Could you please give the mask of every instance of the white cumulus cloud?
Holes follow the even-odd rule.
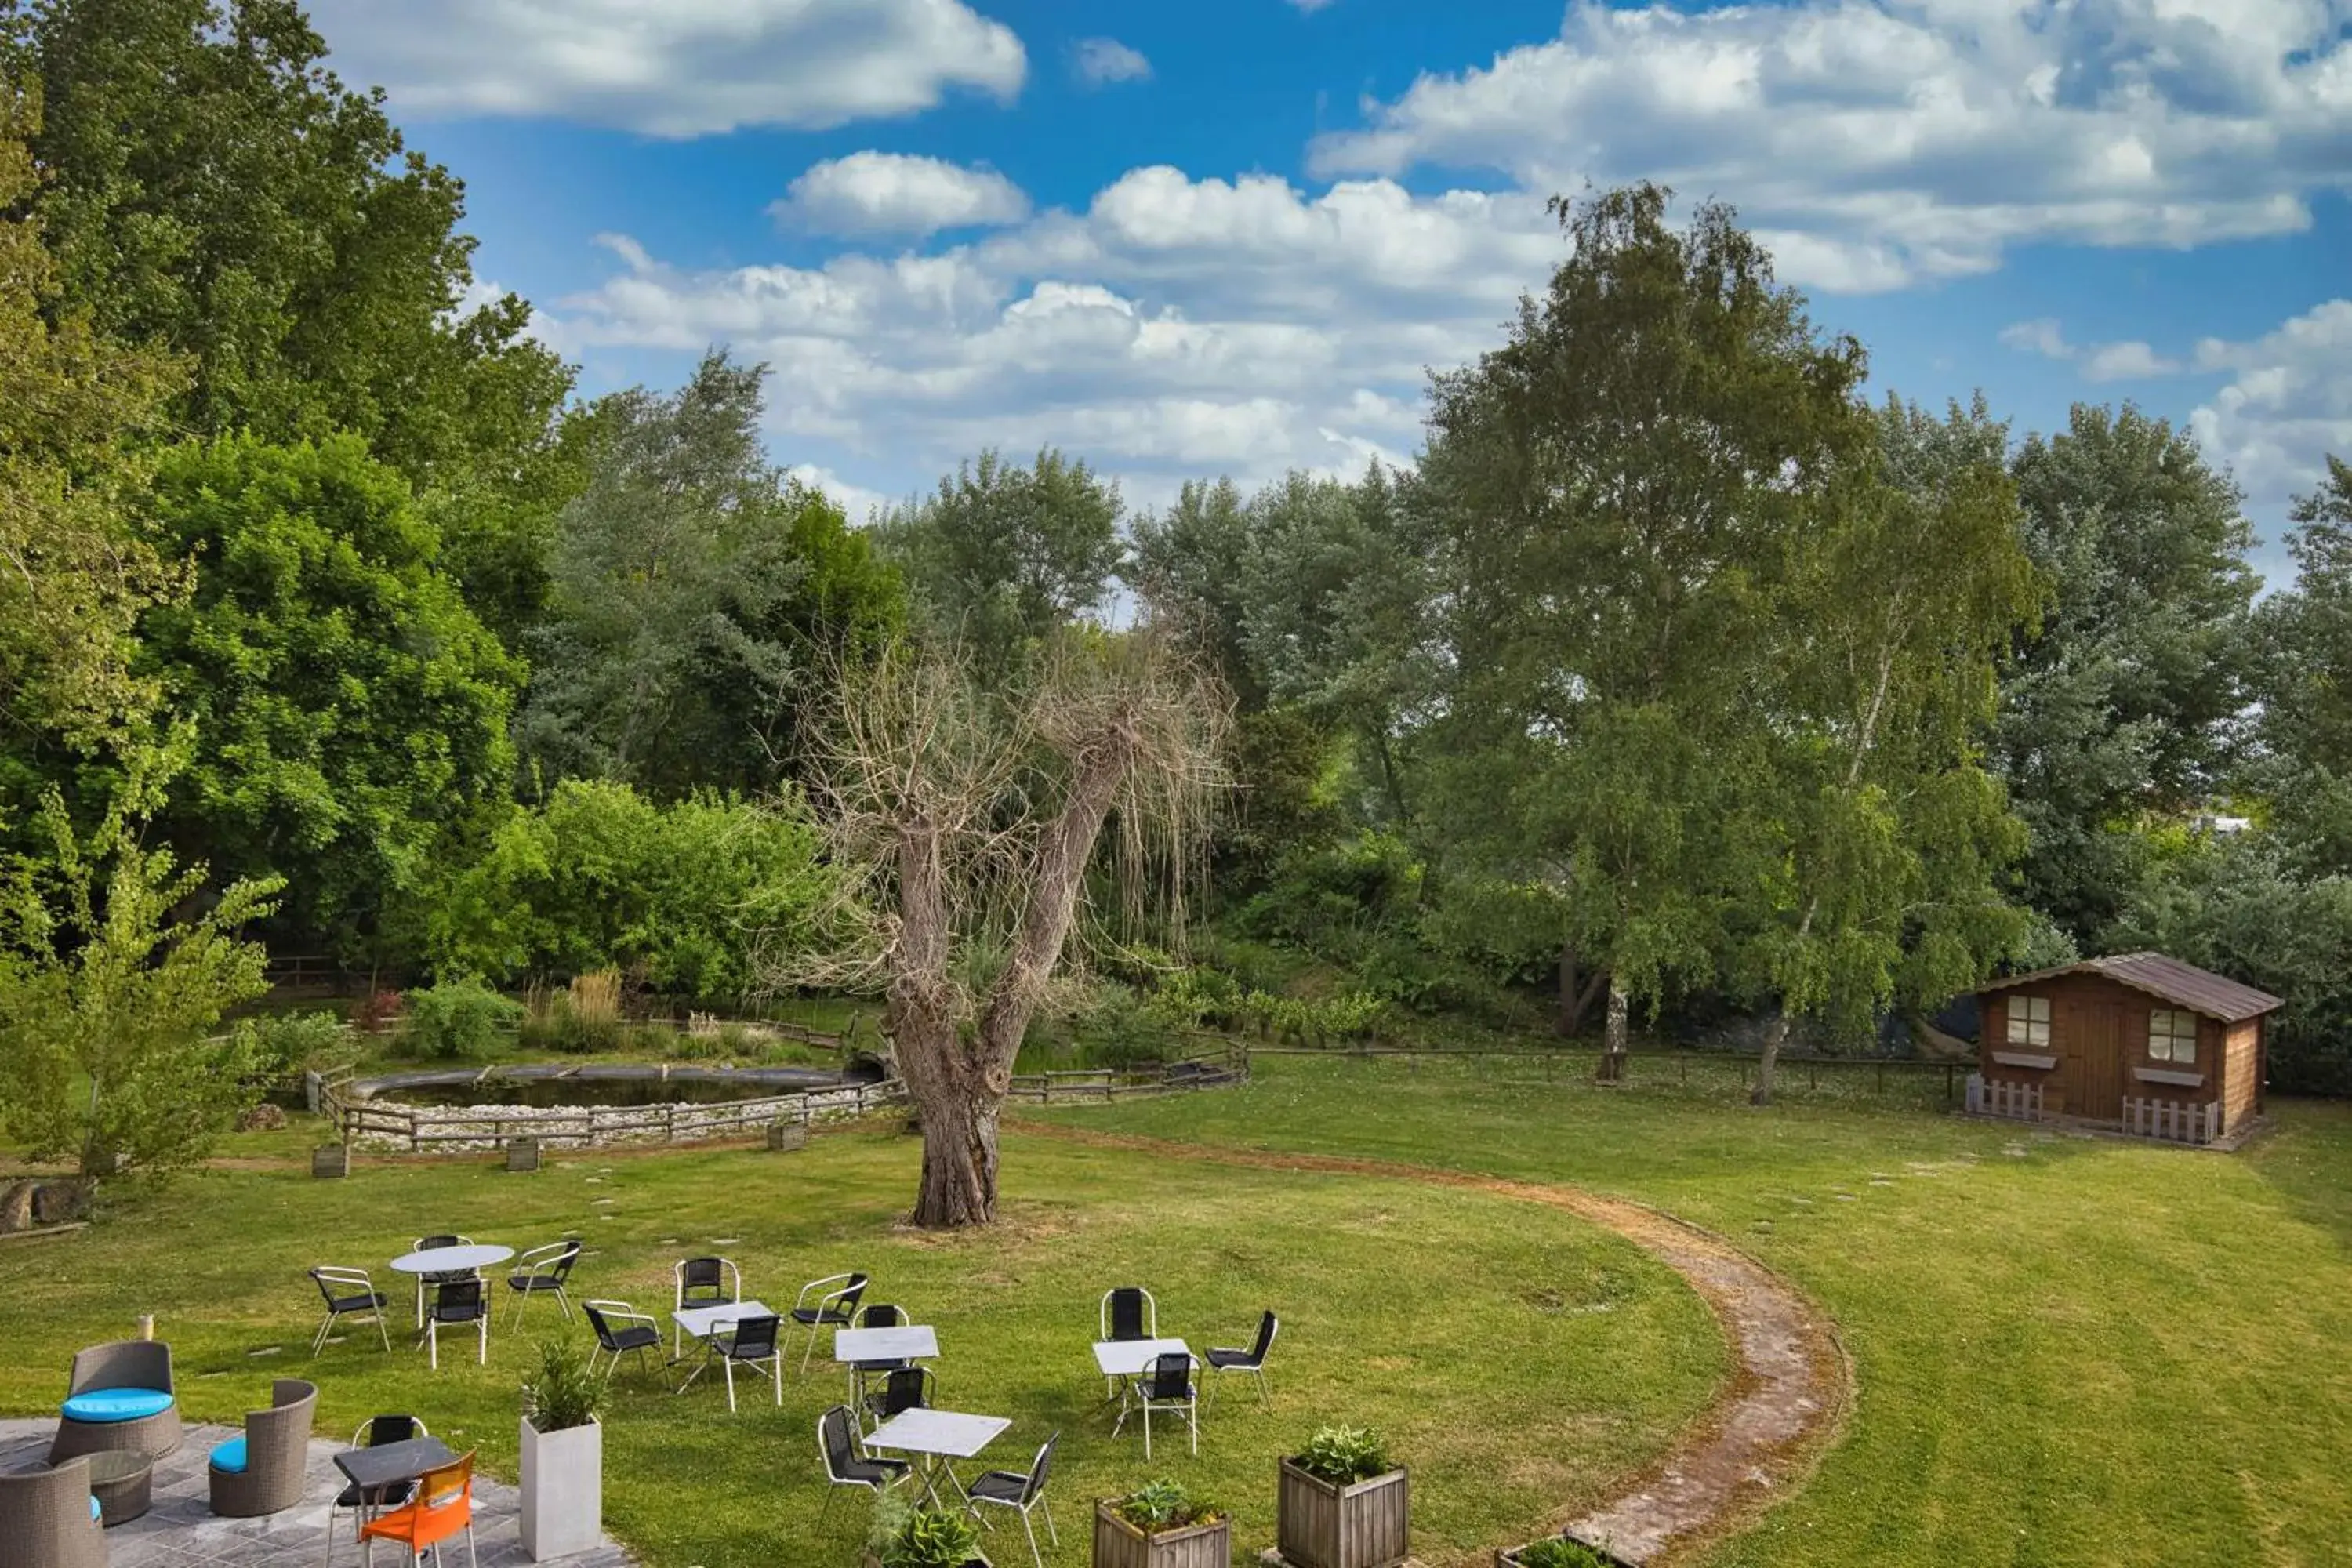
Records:
[[[1076,46],[1073,55],[1073,69],[1081,81],[1091,87],[1150,79],[1153,70],[1146,56],[1114,38],[1099,37],[1085,39]]]
[[[1992,268],[2017,241],[2180,246],[2305,228],[2312,192],[2352,187],[2352,8],[2340,0],[1811,0],[1703,9],[1622,8],[1574,0],[1555,39],[1504,51],[1486,68],[1423,75],[1397,98],[1367,101],[1365,126],[1319,137],[1310,157],[1318,174],[1399,174],[1426,166],[1499,170],[1530,190],[1567,192],[1646,177],[1737,204],[1795,281],[1831,290],[1880,289]]]
[[[313,22],[335,49],[331,63],[347,79],[384,86],[404,114],[560,118],[669,137],[693,137],[756,125],[814,129],[925,110],[961,89],[1012,99],[1025,80],[1026,53],[1013,30],[958,0],[310,0]]]
[[[902,235],[919,237],[948,228],[999,226],[1019,222],[1029,214],[1028,197],[1010,179],[992,170],[971,168],[929,157],[865,151],[814,165],[791,184],[786,197],[771,205],[771,214],[782,223],[820,233],[842,236]]]
[[[2050,317],[2015,323],[2002,330],[1998,338],[2005,346],[2063,362],[2076,363],[2084,378],[2094,383],[2170,375],[2184,368],[2180,363],[2159,354],[2150,344],[2140,341],[2120,341],[2082,347],[2064,339],[2060,321]]]
[[[2196,369],[2231,373],[2231,379],[2190,417],[2190,426],[2210,455],[2228,462],[2252,502],[2264,506],[2315,489],[2323,478],[2327,453],[2352,459],[2352,299],[2335,299],[2294,317],[2258,340],[2238,342],[2210,339],[2197,345]]]

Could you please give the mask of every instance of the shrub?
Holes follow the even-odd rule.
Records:
[[[271,1079],[284,1079],[325,1059],[341,1055],[351,1042],[349,1026],[331,1012],[320,1012],[268,1016],[241,1021],[237,1030],[244,1036],[252,1074]]]
[[[378,1035],[391,1032],[403,1015],[404,1002],[400,991],[380,987],[352,1005],[350,1015],[351,1026],[362,1033]]]
[[[1537,1540],[1515,1553],[1520,1568],[1608,1568],[1606,1559],[1584,1543],[1559,1537]]]
[[[1071,1018],[1072,1034],[1090,1065],[1114,1068],[1126,1068],[1167,1058],[1170,1042],[1165,1027],[1150,1014],[1142,999],[1129,987],[1115,983],[1104,983],[1093,988]]]
[[[523,1011],[519,1004],[501,996],[471,975],[460,974],[408,994],[409,1008],[402,1037],[405,1048],[413,1055],[439,1059],[457,1059],[491,1054],[507,1028],[520,1026]]]
[[[880,1537],[877,1554],[885,1568],[963,1568],[979,1555],[979,1524],[965,1512],[922,1506],[906,1510]]]
[[[1335,1486],[1346,1486],[1386,1473],[1393,1468],[1381,1436],[1372,1429],[1337,1425],[1324,1426],[1314,1433],[1300,1454],[1294,1457],[1293,1463],[1307,1473]]]
[[[538,1344],[538,1369],[533,1378],[523,1385],[523,1413],[541,1434],[585,1426],[595,1418],[607,1385],[603,1380],[592,1375],[575,1341],[545,1341]]]
[[[1181,1483],[1162,1477],[1141,1487],[1113,1503],[1114,1510],[1130,1524],[1148,1534],[1201,1524],[1211,1524],[1224,1517],[1223,1510],[1212,1502],[1192,1496]]]

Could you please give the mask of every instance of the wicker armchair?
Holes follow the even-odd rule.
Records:
[[[176,1449],[182,1440],[182,1425],[176,1403],[169,1345],[157,1341],[122,1341],[94,1346],[77,1352],[73,1362],[68,1398],[50,1452],[52,1465],[69,1458],[111,1449],[127,1449],[159,1458]],[[130,1415],[111,1410],[78,1415],[76,1406],[91,1403],[83,1396],[112,1394],[126,1399],[142,1393],[164,1397],[161,1409]]]
[[[102,1568],[110,1561],[101,1526],[93,1510],[87,1458],[79,1456],[53,1469],[0,1475],[0,1568]]]
[[[275,1513],[298,1505],[302,1500],[308,1449],[318,1392],[315,1384],[295,1378],[274,1381],[271,1409],[247,1413],[245,1436],[216,1447],[207,1468],[211,1512],[221,1517],[254,1517]]]

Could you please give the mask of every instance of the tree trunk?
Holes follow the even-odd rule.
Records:
[[[1579,951],[1573,942],[1563,942],[1559,963],[1559,993],[1554,1032],[1562,1038],[1572,1038],[1580,1034],[1582,1024],[1607,977],[1607,971],[1597,968],[1580,984]]]
[[[1601,1083],[1612,1084],[1622,1082],[1627,1060],[1629,999],[1627,994],[1612,974],[1609,984],[1604,1049],[1598,1067],[1597,1079]]]
[[[918,1102],[924,1143],[921,1185],[912,1222],[925,1228],[951,1228],[991,1224],[994,1220],[997,1189],[999,1097],[983,1093],[938,1092]]]
[[[1789,1018],[1785,1008],[1777,1015],[1769,1027],[1759,1064],[1757,1078],[1749,1097],[1751,1106],[1762,1107],[1770,1105],[1776,1064],[1789,1030]]]

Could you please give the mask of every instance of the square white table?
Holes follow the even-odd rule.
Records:
[[[940,1355],[935,1330],[929,1326],[908,1326],[836,1329],[834,1343],[834,1360],[843,1363],[935,1359]]]
[[[723,1330],[744,1319],[778,1315],[756,1299],[702,1307],[677,1309],[672,1314],[674,1321],[680,1329],[704,1343],[706,1354],[701,1362],[677,1392],[683,1393],[709,1364],[715,1337]]]
[[[1010,1419],[927,1408],[906,1410],[880,1426],[864,1440],[867,1448],[894,1448],[916,1457],[926,1491],[935,1505],[940,1502],[935,1486],[936,1474],[943,1469],[961,1495],[964,1491],[948,1459],[973,1458],[1012,1425]]]
[[[1150,1370],[1159,1355],[1172,1353],[1190,1353],[1188,1344],[1182,1340],[1173,1338],[1098,1342],[1094,1344],[1095,1357],[1103,1374],[1108,1377],[1133,1377]]]

